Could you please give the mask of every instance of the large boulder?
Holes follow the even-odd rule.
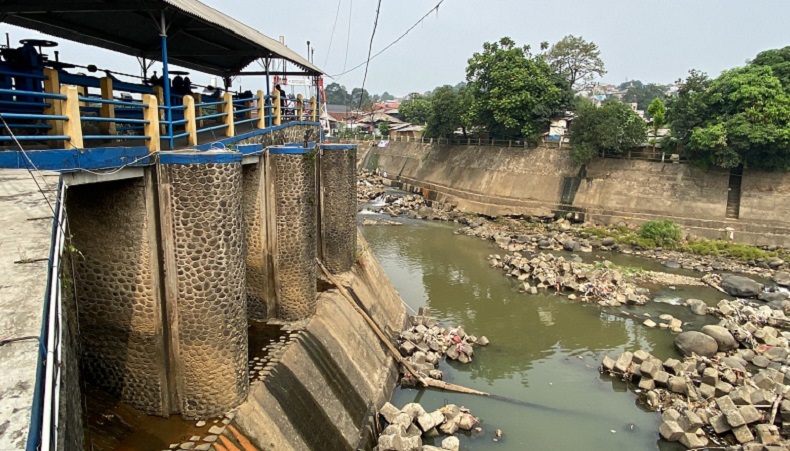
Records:
[[[766,302],[778,301],[782,301],[790,298],[790,293],[784,292],[762,292],[758,297],[759,300]]]
[[[790,273],[782,271],[781,271],[774,273],[773,279],[776,284],[787,287],[790,287]]]
[[[708,306],[704,301],[697,299],[689,299],[685,302],[689,307],[693,314],[702,316],[707,314],[707,310]]]
[[[702,327],[701,332],[713,338],[716,342],[718,346],[718,351],[725,352],[739,347],[738,343],[729,331],[729,330],[724,327],[716,325],[707,325]]]
[[[693,331],[689,331],[678,334],[675,338],[674,344],[685,356],[689,356],[693,354],[706,357],[712,357],[718,350],[718,345],[715,339],[708,335],[701,332]]]
[[[579,248],[579,243],[573,240],[565,240],[567,241],[563,242],[563,246],[564,250],[572,252],[577,251]]]
[[[763,285],[746,277],[734,275],[723,275],[722,278],[721,287],[731,296],[743,298],[750,298],[757,297],[762,291]]]

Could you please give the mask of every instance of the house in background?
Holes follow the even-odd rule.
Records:
[[[407,123],[400,123],[402,124],[395,125],[390,128],[390,137],[395,138],[408,138],[417,139],[421,138],[424,130],[424,126]]]

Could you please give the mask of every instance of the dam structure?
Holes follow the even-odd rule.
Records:
[[[401,331],[406,319],[403,303],[356,229],[356,145],[324,144],[319,112],[323,71],[277,41],[195,0],[141,1],[141,12],[113,1],[60,1],[54,11],[0,4],[6,23],[162,64],[162,78],[144,75],[130,81],[107,69],[104,77],[75,73],[76,64],[50,58],[41,51],[57,44],[53,41],[23,40],[21,47],[4,52],[0,67],[0,197],[6,234],[0,266],[5,280],[0,299],[4,336],[0,350],[3,425],[0,429],[0,449],[55,450],[92,449],[85,433],[85,389],[96,390],[148,416],[178,416],[193,423],[225,418],[208,425],[215,441],[229,427],[258,449],[355,449],[366,444],[372,431],[368,419],[390,398],[398,368],[355,308],[362,308],[384,331]],[[315,95],[284,100],[268,81],[273,76],[303,77],[312,81]],[[173,71],[169,64],[219,77],[225,85],[197,92],[183,71]],[[256,91],[232,92],[231,78],[246,75],[266,76],[266,84]],[[321,277],[318,261],[355,297],[355,307]],[[266,326],[281,331],[280,342],[263,347],[258,333]],[[261,59],[266,72],[244,72],[247,65]],[[274,61],[288,61],[289,72],[272,70]],[[194,449],[213,449],[210,440]]]

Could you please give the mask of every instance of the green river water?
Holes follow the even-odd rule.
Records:
[[[694,315],[677,303],[692,296],[712,304],[723,297],[712,289],[697,287],[649,287],[656,300],[645,306],[608,309],[568,301],[552,294],[527,295],[519,293],[514,282],[500,271],[489,267],[486,256],[506,253],[491,243],[475,238],[453,234],[454,227],[444,224],[406,220],[403,226],[362,226],[364,235],[391,280],[411,309],[428,306],[442,324],[462,324],[468,334],[487,336],[492,342],[487,348],[478,348],[470,365],[441,362],[446,381],[516,400],[512,402],[431,390],[397,389],[391,401],[399,408],[410,402],[419,402],[429,411],[450,403],[466,406],[482,421],[483,434],[461,435],[462,449],[481,450],[674,450],[683,448],[661,440],[658,435],[659,415],[644,408],[624,383],[599,374],[598,367],[604,355],[616,356],[625,350],[645,349],[662,359],[681,356],[674,350],[672,332],[641,326],[646,313],[654,317],[667,312],[687,323],[683,330],[695,330],[716,319]],[[628,256],[605,254],[618,264],[656,269],[661,266],[656,262]],[[496,442],[493,433],[500,428],[505,434]]]

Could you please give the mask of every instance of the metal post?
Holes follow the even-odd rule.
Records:
[[[161,46],[163,66],[164,96],[164,103],[166,115],[167,126],[169,146],[170,150],[174,149],[173,129],[172,120],[170,89],[169,69],[167,51],[167,42],[166,27],[164,11],[161,14]]]
[[[265,60],[266,82],[266,101],[269,105],[269,112],[268,117],[266,121],[266,126],[271,127],[273,119],[273,105],[271,105],[272,100],[271,97],[269,70],[270,59],[266,58]]]

